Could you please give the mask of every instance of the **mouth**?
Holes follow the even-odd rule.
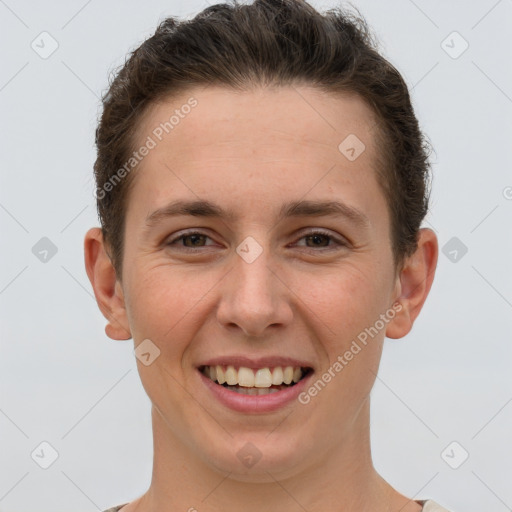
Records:
[[[203,375],[217,385],[239,394],[257,396],[273,394],[294,387],[313,372],[313,368],[301,366],[278,366],[272,367],[250,368],[242,366],[228,365],[202,365],[197,368]]]

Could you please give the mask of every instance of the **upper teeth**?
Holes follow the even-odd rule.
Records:
[[[216,366],[205,366],[202,372],[212,380],[222,384],[226,383],[231,386],[238,385],[244,387],[268,388],[272,385],[290,384],[292,381],[297,382],[302,378],[303,374],[301,367],[294,367],[290,366],[284,367],[276,367],[272,370],[267,367],[255,370],[245,367],[241,367],[237,370],[232,364],[225,367],[218,365]]]

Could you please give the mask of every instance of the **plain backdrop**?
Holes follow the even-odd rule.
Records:
[[[94,133],[100,110],[99,97],[107,86],[109,73],[124,61],[125,55],[153,33],[159,21],[169,15],[190,18],[209,4],[205,0],[169,1],[74,0],[47,2],[0,0],[1,65],[0,69],[1,151],[0,216],[1,233],[0,298],[1,305],[0,408],[0,511],[5,512],[93,512],[133,500],[147,489],[151,479],[152,443],[149,401],[138,377],[132,341],[112,341],[104,333],[105,322],[97,306],[84,268],[83,239],[87,229],[98,224],[93,193]],[[379,375],[372,393],[371,439],[375,467],[400,492],[417,499],[433,498],[454,512],[504,511],[512,509],[512,380],[510,368],[512,357],[512,173],[510,144],[512,135],[511,0],[449,1],[406,0],[354,1],[381,41],[381,51],[401,72],[408,83],[419,122],[435,147],[431,211],[424,225],[436,230],[441,250],[435,281],[426,303],[410,334],[399,340],[386,339]],[[320,11],[339,4],[332,1],[311,1]],[[54,455],[58,458],[46,469],[40,467]]]

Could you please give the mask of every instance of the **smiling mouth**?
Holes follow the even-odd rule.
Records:
[[[265,395],[277,392],[292,387],[298,382],[313,371],[312,368],[307,367],[279,366],[272,368],[267,367],[254,370],[243,366],[237,367],[231,365],[223,366],[219,365],[213,366],[209,366],[203,365],[198,368],[201,373],[217,384],[240,394],[251,395]]]

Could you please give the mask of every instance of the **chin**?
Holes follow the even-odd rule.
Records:
[[[296,446],[291,445],[289,439],[285,441],[279,434],[266,431],[264,433],[234,436],[230,438],[223,448],[219,442],[204,448],[205,459],[209,465],[224,475],[229,474],[229,478],[240,482],[255,483],[264,483],[273,482],[276,478],[285,479],[299,473],[305,460],[309,460],[304,451],[304,443],[300,443]],[[212,451],[211,446],[215,447]]]

